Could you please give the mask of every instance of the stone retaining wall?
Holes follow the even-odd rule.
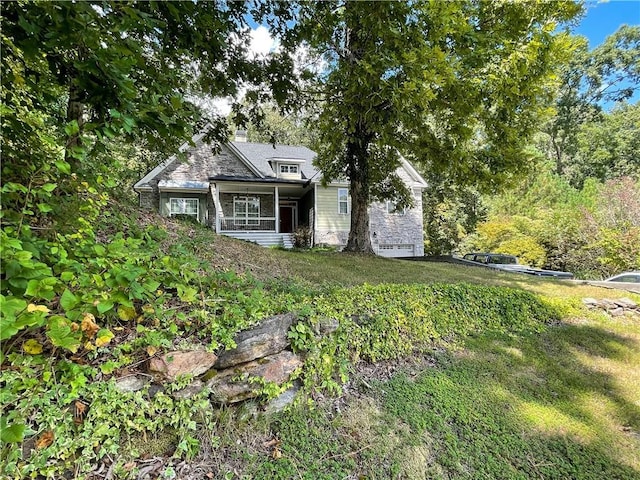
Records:
[[[282,385],[290,381],[292,374],[303,365],[303,359],[291,351],[288,332],[297,319],[294,314],[283,314],[267,318],[254,328],[238,333],[235,338],[236,348],[222,352],[219,356],[203,350],[181,351],[173,351],[152,357],[148,363],[147,372],[123,377],[117,380],[117,386],[122,391],[128,392],[140,390],[150,383],[150,391],[158,391],[163,389],[163,385],[185,375],[192,375],[193,379],[189,386],[173,394],[177,398],[189,397],[201,391],[208,386],[211,390],[211,399],[213,403],[226,404],[239,402],[257,396],[262,383],[267,382]],[[333,324],[321,331],[322,335],[332,333],[338,326]],[[286,392],[281,397],[293,400],[294,396],[291,392]],[[273,405],[281,405],[285,402],[279,398]]]

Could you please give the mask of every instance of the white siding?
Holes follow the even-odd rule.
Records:
[[[350,227],[350,214],[342,214],[338,213],[338,190],[341,188],[346,188],[346,185],[330,185],[326,188],[319,185],[316,188],[316,214],[315,227],[316,225],[315,240],[315,244],[324,244],[338,246],[345,246],[347,241]]]

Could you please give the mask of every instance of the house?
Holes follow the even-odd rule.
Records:
[[[222,145],[218,152],[205,142],[204,134],[194,137],[194,146],[184,145],[180,148],[186,154],[186,161],[173,156],[155,168],[134,185],[134,189],[139,195],[140,207],[158,211],[163,215],[189,215],[214,228],[217,233],[251,241],[264,245],[292,246],[292,233],[300,226],[310,227],[313,245],[327,245],[341,248],[346,245],[350,227],[350,207],[349,184],[345,182],[334,182],[324,187],[320,183],[321,174],[312,163],[316,153],[306,147],[255,143],[249,143],[240,138]],[[370,206],[370,229],[373,248],[380,255],[390,257],[423,256],[423,240],[422,190],[427,184],[407,160],[403,160],[397,172],[410,188],[413,194],[414,204],[412,208],[398,211],[393,202],[375,203]]]

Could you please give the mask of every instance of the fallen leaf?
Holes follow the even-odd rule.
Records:
[[[279,448],[277,447],[276,446],[273,450],[272,454],[272,458],[277,460],[278,458],[279,460],[282,456],[282,454]]]
[[[75,363],[79,364],[80,365],[86,365],[87,363],[85,359],[79,356],[73,356],[69,358]]]
[[[49,313],[50,311],[46,306],[42,305],[29,304],[27,307],[27,312],[32,313],[34,312],[38,312]]]
[[[275,439],[275,438],[271,440],[264,443],[264,447],[267,448],[269,448],[275,446],[279,446],[281,442],[279,439]]]
[[[91,342],[92,341],[87,341],[84,345],[85,350],[89,351],[93,351],[97,349],[96,348]]]
[[[90,313],[85,313],[82,320],[81,324],[81,328],[82,332],[86,335],[86,337],[90,339],[94,337],[99,330],[99,326],[95,322],[95,317]]]
[[[73,403],[73,417],[74,423],[79,424],[83,423],[85,417],[88,410],[88,405],[81,400],[75,400]]]
[[[122,467],[127,471],[131,471],[136,465],[136,463],[134,462],[128,462]]]
[[[149,357],[153,357],[157,352],[158,351],[156,347],[152,346],[148,346],[146,349],[146,351],[149,356]]]
[[[35,339],[31,339],[26,341],[23,343],[23,348],[24,352],[25,352],[32,355],[36,355],[42,353],[43,349],[42,345],[36,340]]]
[[[36,444],[36,449],[40,450],[45,448],[49,446],[53,443],[54,437],[54,432],[51,430],[47,431],[46,431],[37,439]]]

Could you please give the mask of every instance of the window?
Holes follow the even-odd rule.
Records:
[[[344,188],[338,188],[338,214],[349,214],[348,189]]]
[[[297,174],[298,172],[298,165],[291,165],[283,164],[285,165],[280,165],[280,173],[286,173]]]
[[[406,212],[406,208],[398,208],[398,206],[396,202],[391,201],[387,201],[387,213],[389,214],[404,215]]]
[[[260,209],[260,200],[258,197],[236,196],[233,201],[234,215],[234,220],[236,225],[259,225]]]
[[[190,215],[199,218],[199,202],[197,198],[170,198],[170,216],[179,215]]]

